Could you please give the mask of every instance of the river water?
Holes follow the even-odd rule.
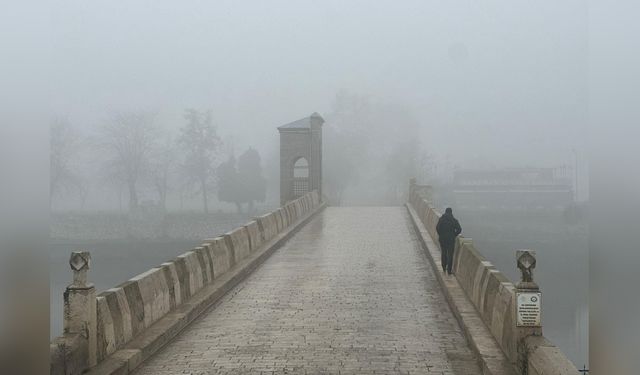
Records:
[[[534,273],[534,279],[542,290],[542,319],[544,335],[562,350],[577,367],[582,368],[583,363],[588,365],[588,286],[589,260],[587,228],[585,224],[569,224],[561,213],[554,212],[538,213],[509,213],[465,212],[461,210],[453,212],[460,221],[463,228],[463,236],[472,238],[475,246],[481,253],[513,282],[520,281],[520,273],[516,266],[515,250],[520,249],[531,249],[537,251],[537,263]]]
[[[245,214],[216,212],[208,215],[188,213],[176,213],[160,216],[131,217],[115,213],[85,213],[57,214],[52,217],[50,229],[52,238],[49,247],[50,263],[50,336],[54,337],[62,334],[63,293],[66,286],[71,283],[72,275],[68,262],[71,251],[87,250],[91,252],[92,263],[88,278],[90,282],[94,283],[98,292],[114,287],[137,275],[174,258],[200,244],[202,239],[213,237],[233,229],[249,221],[249,215]],[[268,211],[270,207],[260,207],[256,215]]]

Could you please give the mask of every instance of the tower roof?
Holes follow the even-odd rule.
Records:
[[[309,116],[278,127],[279,130],[294,129],[310,129],[311,125],[314,121],[319,122],[320,126],[324,123],[324,119],[316,112],[315,112]]]

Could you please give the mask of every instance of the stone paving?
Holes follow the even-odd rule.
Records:
[[[135,374],[141,375],[190,374],[482,374],[446,302],[433,273],[417,241],[404,207],[329,207],[310,222],[250,276],[193,323],[172,342],[143,364]]]

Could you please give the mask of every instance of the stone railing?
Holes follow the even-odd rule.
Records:
[[[535,252],[528,250],[517,251],[517,265],[523,275],[522,281],[515,285],[489,262],[474,246],[472,239],[468,238],[458,237],[455,245],[453,265],[453,272],[457,281],[456,285],[443,281],[445,288],[461,288],[500,349],[517,374],[532,375],[552,374],[556,375],[579,374],[576,368],[559,349],[543,337],[539,310],[535,311],[540,306],[539,289],[533,280],[532,273],[535,263]],[[425,192],[431,189],[411,182],[409,204],[415,215],[430,238],[427,246],[438,247],[438,235],[436,231],[436,225],[441,216],[440,212],[434,208],[429,196]],[[525,311],[530,307],[517,299],[531,296],[537,301],[538,307],[534,306],[534,311]],[[456,297],[449,299],[450,304],[457,304]],[[432,256],[430,260],[435,264],[440,261]],[[458,306],[451,306],[455,309],[464,310]],[[436,267],[436,272],[441,272],[440,267]],[[461,321],[461,326],[467,324]],[[457,320],[465,320],[461,317]]]
[[[163,345],[250,272],[310,217],[324,206],[317,192],[314,191],[223,235],[206,240],[199,246],[170,261],[132,278],[120,285],[97,294],[93,285],[87,282],[87,272],[90,267],[90,254],[86,252],[73,252],[69,262],[74,273],[73,282],[64,292],[64,334],[52,341],[50,347],[50,374],[78,374],[96,369],[95,373],[128,373]]]

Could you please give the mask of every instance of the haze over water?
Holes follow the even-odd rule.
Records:
[[[228,215],[235,225],[239,205],[244,219],[279,205],[279,148],[277,127],[317,112],[324,116],[324,176],[327,195],[334,205],[402,205],[410,176],[442,190],[449,190],[454,172],[465,169],[493,170],[509,168],[564,167],[571,172],[575,204],[581,206],[590,200],[589,161],[587,156],[589,7],[582,1],[547,2],[463,1],[259,1],[143,1],[123,3],[66,1],[34,11],[27,3],[10,4],[7,14],[26,12],[31,15],[26,32],[0,33],[0,41],[25,53],[8,55],[1,72],[0,97],[10,110],[0,117],[7,125],[26,112],[30,121],[51,129],[46,141],[60,134],[65,164],[59,189],[51,193],[52,227],[89,229],[79,224],[86,217],[109,217],[110,223],[122,220],[161,220],[167,215]],[[514,248],[535,246],[544,256],[540,262],[543,292],[551,296],[544,320],[553,338],[579,367],[588,360],[584,316],[587,297],[586,232],[568,234],[570,225],[558,227],[558,234],[539,242],[526,238],[501,238],[501,231],[492,232],[461,212],[462,227],[479,240],[479,250],[508,275],[515,278]],[[65,254],[82,246],[98,253],[95,267],[115,267],[121,274],[95,270],[97,286],[108,288],[185,251],[200,240],[199,231],[157,246],[162,237],[118,236],[105,229],[104,238],[59,238],[50,247],[52,320],[60,322],[60,291],[70,277]],[[133,190],[110,148],[116,143],[108,130],[114,123],[126,126],[132,118],[148,120],[151,139]],[[216,144],[208,155],[211,169],[203,188],[187,165],[195,144],[182,140],[186,126],[194,118],[215,128]],[[240,171],[243,158],[264,186],[255,198],[236,202],[220,193],[224,162]],[[4,30],[21,30],[22,20],[6,16]],[[576,278],[565,288],[553,288],[566,280],[565,270]],[[213,236],[231,228],[224,225],[210,229]],[[41,150],[40,141],[28,138],[33,150]],[[455,206],[455,201],[437,201],[438,207]],[[207,207],[203,207],[202,189],[207,190]],[[198,113],[189,119],[189,108]],[[574,296],[563,301],[563,292]],[[138,194],[134,205],[131,190]],[[575,257],[584,257],[576,267]]]

